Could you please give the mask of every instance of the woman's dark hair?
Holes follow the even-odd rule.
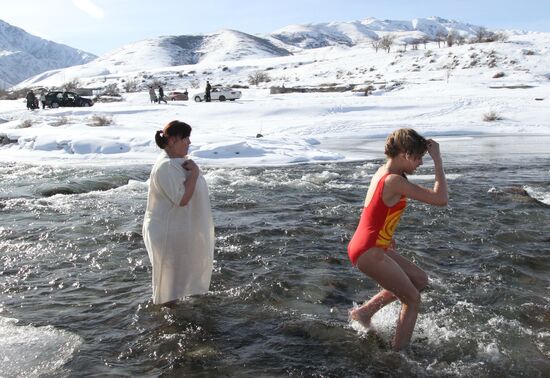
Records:
[[[191,126],[183,122],[176,120],[170,122],[165,126],[163,130],[158,130],[155,135],[155,139],[156,143],[161,149],[165,148],[168,142],[168,137],[177,136],[183,138],[189,137],[192,131]]]
[[[385,155],[390,158],[397,156],[400,153],[404,153],[419,157],[421,157],[427,150],[427,143],[425,138],[420,135],[413,129],[403,128],[394,131],[387,137],[385,147]]]

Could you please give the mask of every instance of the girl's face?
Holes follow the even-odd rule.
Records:
[[[408,174],[412,174],[419,166],[423,165],[423,156],[414,155],[410,154],[406,153],[408,154],[404,154],[404,159],[406,163],[405,166],[405,173]]]

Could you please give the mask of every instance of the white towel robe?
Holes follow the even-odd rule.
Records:
[[[164,151],[154,165],[150,176],[147,206],[143,227],[143,237],[152,267],[153,303],[159,304],[197,294],[203,294],[208,292],[213,268],[214,230],[207,184],[200,174],[193,195],[187,205],[181,207],[179,204],[185,192],[184,182],[188,173],[181,165],[185,159],[170,159]]]

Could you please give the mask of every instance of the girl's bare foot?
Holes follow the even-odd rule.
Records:
[[[368,328],[370,327],[371,320],[371,316],[363,309],[360,307],[353,309],[349,311],[350,318],[360,323],[363,327]]]

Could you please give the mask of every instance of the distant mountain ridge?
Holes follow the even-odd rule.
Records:
[[[48,70],[72,66],[89,62],[96,58],[95,55],[57,43],[34,36],[19,28],[0,20],[0,87],[7,87],[15,84],[27,78]]]
[[[447,33],[452,30],[463,36],[473,36],[479,28],[478,26],[437,17],[419,18],[409,21],[379,20],[375,18],[368,18],[362,21],[337,22],[297,25],[290,25],[268,35],[288,45],[306,49],[338,45],[344,45],[349,47],[370,41],[388,33],[396,33],[398,38],[409,43],[411,39],[425,37],[431,40],[435,39],[438,33]]]
[[[66,78],[76,78],[126,74],[130,72],[154,70],[166,67],[201,63],[224,62],[287,56],[300,51],[329,46],[351,47],[370,42],[388,33],[393,33],[396,38],[396,43],[409,42],[414,39],[425,38],[433,41],[438,34],[453,31],[465,37],[473,37],[479,26],[436,17],[414,19],[410,21],[380,20],[373,18],[368,18],[361,21],[320,23],[288,26],[269,34],[261,35],[252,35],[234,30],[226,29],[210,34],[164,36],[147,39],[125,45],[81,66],[45,72],[20,84],[23,85],[40,85],[43,80],[59,81],[60,75]],[[0,74],[0,80],[7,80]]]

